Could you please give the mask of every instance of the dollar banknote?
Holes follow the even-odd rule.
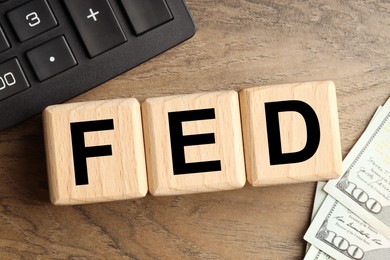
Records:
[[[317,182],[315,195],[313,205],[311,220],[313,220],[320,207],[325,199],[325,198],[327,194],[323,191],[323,187],[325,186],[326,182]],[[307,253],[310,248],[310,243],[307,243],[306,250]]]
[[[333,258],[316,247],[312,245],[309,249],[306,255],[305,256],[304,260],[331,260],[335,259]]]
[[[330,196],[328,195],[325,200],[305,235],[304,239],[320,250],[326,253],[325,254],[314,249],[309,250],[310,255],[307,255],[305,259],[336,259],[341,260],[358,259],[367,260],[390,259],[390,241],[367,223]]]
[[[327,182],[318,182],[317,184],[315,196],[313,205],[312,216],[312,220],[313,220],[318,211],[320,207],[323,203],[327,195],[327,194],[323,189],[326,183]],[[333,258],[313,245],[310,245],[310,243],[308,243],[307,250],[304,260],[332,260],[335,258]],[[370,122],[370,124],[371,124],[373,120],[379,112],[383,106],[379,106],[375,113],[374,114]]]
[[[325,186],[326,182],[318,182],[316,186],[315,198],[314,199],[313,206],[312,215],[311,219],[313,220],[324,201],[327,195],[327,194],[323,189],[324,185]],[[330,256],[325,253],[309,243],[307,245],[307,251],[304,260],[320,260],[325,259],[334,260]]]
[[[374,118],[345,159],[343,162],[343,175],[338,179],[329,181],[324,188],[330,195],[373,227],[378,230],[388,238],[390,238],[390,98]]]
[[[316,186],[316,191],[314,200],[313,205],[312,215],[311,219],[313,220],[318,211],[325,200],[327,194],[323,189],[326,183],[327,182],[318,182]]]

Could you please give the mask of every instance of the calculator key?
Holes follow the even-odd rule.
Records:
[[[46,0],[34,0],[26,3],[8,12],[7,16],[18,38],[21,42],[25,41],[50,29],[54,27],[58,24]]]
[[[4,33],[1,27],[0,28],[0,52],[2,52],[10,48],[10,46]]]
[[[39,81],[43,81],[69,69],[77,65],[77,62],[72,53],[64,37],[60,36],[29,51],[26,54],[39,80]]]
[[[69,0],[65,0],[66,5],[77,28],[86,47],[90,57],[94,57],[123,43],[127,41],[127,40],[113,11],[108,1],[106,0],[85,0],[81,1]]]
[[[0,100],[2,100],[13,95],[26,89],[30,86],[18,61],[15,57],[12,59],[0,64]]]
[[[136,35],[140,35],[156,27],[173,19],[173,17],[165,1],[166,0],[121,0],[124,7],[133,27],[135,31]]]

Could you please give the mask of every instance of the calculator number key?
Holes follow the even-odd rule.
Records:
[[[34,0],[26,3],[8,12],[7,16],[18,38],[21,42],[25,41],[42,33],[54,27],[58,24],[46,0]]]
[[[15,57],[12,59],[7,61],[1,64],[0,65],[0,101],[15,94],[26,89],[30,86],[18,61]]]

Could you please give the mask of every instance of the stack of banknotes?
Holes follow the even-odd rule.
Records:
[[[338,179],[332,180],[326,183],[318,183],[313,212],[313,220],[303,239],[311,243],[304,260],[341,259],[371,259],[375,260],[390,259],[390,97],[387,102],[378,109],[365,131],[343,161],[343,175]]]

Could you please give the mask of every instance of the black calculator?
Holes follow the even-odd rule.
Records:
[[[63,102],[96,86],[138,65],[193,36],[195,32],[195,26],[184,0],[19,0],[0,0],[0,131],[41,112],[46,106]]]

